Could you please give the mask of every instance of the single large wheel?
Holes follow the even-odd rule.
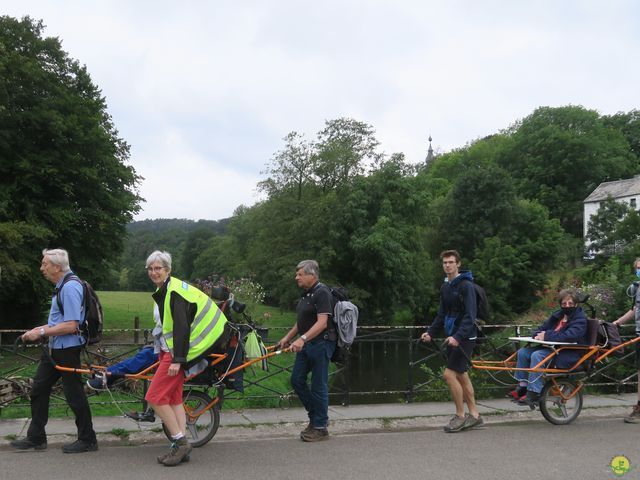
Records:
[[[579,387],[576,383],[568,379],[559,379],[555,381],[547,381],[541,393],[539,403],[541,412],[545,419],[553,424],[560,425],[568,424],[577,418],[581,411],[583,403],[583,396],[581,388],[575,395],[571,396]]]
[[[183,394],[183,402],[185,409],[187,421],[185,433],[190,444],[194,447],[199,447],[205,444],[211,440],[217,432],[220,421],[220,413],[218,403],[205,412],[205,408],[210,404],[212,400],[206,393],[194,390],[189,391],[185,390]],[[171,434],[163,423],[163,430],[168,439],[171,440]]]

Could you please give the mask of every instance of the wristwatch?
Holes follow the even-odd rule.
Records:
[[[45,338],[45,331],[44,327],[41,327],[39,331],[40,335],[41,338]]]
[[[301,335],[300,337],[303,341],[304,342],[306,343],[307,342],[307,338],[306,334]]]

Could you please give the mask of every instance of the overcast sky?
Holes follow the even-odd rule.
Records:
[[[143,178],[139,193],[147,200],[136,219],[155,218],[219,219],[230,216],[238,205],[251,205],[259,200],[255,187],[267,162],[283,145],[282,138],[294,129],[312,140],[328,119],[348,116],[373,126],[384,153],[403,152],[410,163],[423,162],[431,133],[435,152],[445,152],[502,129],[541,106],[581,105],[608,114],[640,108],[640,2],[608,0],[490,1],[367,0],[279,1],[48,0],[1,0],[0,13],[44,20],[46,36],[58,36],[69,55],[86,65],[95,84],[101,88],[120,134],[131,146],[131,164]]]

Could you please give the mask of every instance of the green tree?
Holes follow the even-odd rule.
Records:
[[[631,150],[637,158],[640,158],[640,110],[635,109],[627,113],[622,112],[609,116],[604,116],[603,120],[606,125],[618,130],[624,135],[629,145]]]
[[[196,224],[196,228],[190,231],[187,236],[181,256],[181,269],[179,275],[186,279],[193,279],[194,262],[197,258],[207,247],[211,243],[216,232],[207,226],[205,222],[200,222]]]
[[[631,176],[638,170],[637,160],[622,132],[608,125],[597,112],[578,106],[566,106],[557,108],[540,107],[529,116],[512,126],[509,133],[512,137],[511,146],[498,159],[501,166],[510,172],[517,183],[517,191],[522,197],[536,200],[548,209],[552,217],[558,218],[564,229],[575,237],[582,236],[583,220],[583,201],[602,181],[615,180]]]
[[[438,251],[455,246],[465,258],[471,256],[477,247],[481,245],[484,239],[495,236],[513,221],[516,193],[514,183],[510,176],[504,169],[491,164],[486,166],[478,165],[473,166],[467,165],[448,194],[439,216],[439,223],[433,231],[432,249]]]
[[[355,178],[363,173],[366,161],[374,162],[379,159],[376,149],[380,143],[375,139],[373,127],[365,123],[348,118],[340,118],[327,121],[323,130],[319,132],[315,148],[314,171],[319,183],[325,192],[335,188],[348,185]]]
[[[107,111],[106,101],[92,81],[85,67],[69,57],[62,49],[58,38],[43,38],[44,25],[25,16],[21,21],[4,15],[0,20],[0,222],[15,235],[25,235],[24,224],[34,227],[32,240],[42,240],[42,245],[27,242],[30,247],[11,250],[12,266],[32,278],[39,278],[38,268],[42,247],[61,246],[69,250],[73,268],[98,286],[109,273],[110,262],[120,253],[126,225],[139,209],[140,198],[137,194],[138,177],[132,167],[128,165],[129,146],[120,138]],[[6,275],[0,290],[0,304],[17,314],[24,312],[24,306],[14,302],[18,295],[30,296],[30,304],[40,304],[47,290],[25,291],[25,283],[15,282],[20,276]],[[0,319],[7,326],[8,320]]]
[[[332,254],[328,259],[329,271],[333,274],[335,282],[347,286],[369,322],[389,322],[396,312],[406,309],[410,310],[414,319],[424,320],[427,298],[431,292],[433,268],[429,253],[426,249],[426,230],[429,213],[428,204],[431,197],[424,183],[426,178],[416,176],[413,169],[405,164],[403,155],[395,155],[381,163],[367,176],[356,177],[350,189],[343,189],[338,194],[327,237]]]
[[[297,200],[301,201],[303,186],[307,183],[314,184],[313,171],[313,163],[312,148],[302,135],[295,132],[291,132],[283,139],[286,143],[284,149],[276,153],[263,173],[270,176],[258,184],[259,189],[266,192],[270,197],[286,190],[295,191]]]
[[[558,267],[556,261],[564,242],[565,234],[556,219],[549,219],[546,208],[530,200],[519,200],[515,202],[512,222],[494,236],[485,238],[480,246],[474,252],[470,266],[478,280],[487,290],[495,319],[509,321],[513,313],[522,313],[531,307],[537,299],[536,294],[544,288],[548,273]]]
[[[590,242],[589,250],[593,252],[609,255],[615,254],[618,250],[623,251],[625,241],[619,236],[621,223],[631,212],[636,213],[628,204],[616,201],[611,197],[609,197],[601,202],[599,209],[589,220],[587,228],[587,238]],[[634,236],[638,234],[634,232]]]

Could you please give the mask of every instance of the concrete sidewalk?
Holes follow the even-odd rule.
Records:
[[[428,429],[441,429],[454,412],[452,402],[426,402],[416,403],[377,404],[342,406],[330,406],[330,434],[335,435],[383,431],[394,431]],[[308,420],[303,408],[228,410],[222,409],[220,427],[212,442],[232,440],[297,436]],[[166,442],[160,422],[150,423],[139,423],[124,417],[94,417],[93,421],[100,445],[114,444],[125,445]],[[505,398],[478,401],[479,409],[488,427],[494,424],[509,422],[546,422],[539,411],[532,411],[525,407],[519,406]],[[584,417],[606,417],[622,419],[637,401],[637,393],[616,395],[585,395],[583,410],[577,420]],[[71,442],[76,438],[76,429],[73,418],[55,418],[49,420],[47,427],[49,445],[58,445]],[[0,449],[9,449],[10,439],[25,437],[29,419],[14,419],[4,420],[0,418]]]

